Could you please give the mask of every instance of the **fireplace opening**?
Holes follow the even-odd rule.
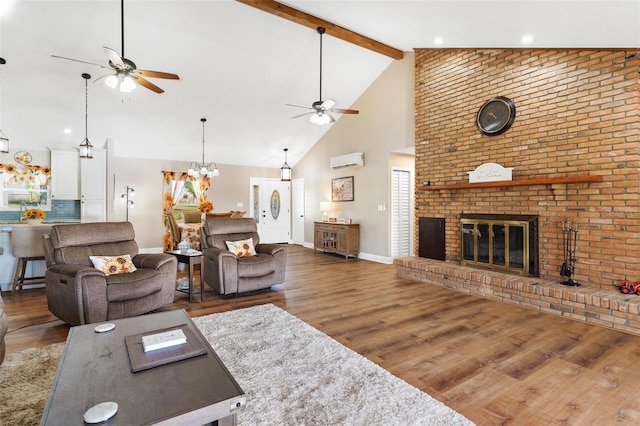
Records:
[[[475,267],[498,270],[525,276],[539,276],[538,231],[538,216],[530,215],[484,214],[470,214],[462,213],[461,218],[461,264]]]

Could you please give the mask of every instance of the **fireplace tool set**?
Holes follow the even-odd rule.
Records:
[[[564,279],[562,284],[569,286],[580,286],[581,284],[574,280],[572,277],[574,273],[576,259],[575,255],[578,229],[578,223],[572,224],[570,220],[562,223],[564,255],[564,261],[562,265],[560,274]]]

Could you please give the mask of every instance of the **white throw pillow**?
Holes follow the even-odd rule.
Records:
[[[257,255],[253,242],[252,238],[247,239],[233,242],[231,241],[225,241],[228,249],[238,257],[248,257]]]

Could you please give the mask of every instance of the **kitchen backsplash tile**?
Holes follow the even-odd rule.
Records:
[[[52,200],[52,207],[50,211],[46,211],[46,222],[63,221],[80,221],[80,200]],[[0,211],[0,222],[5,221],[12,221],[19,220],[19,211]]]

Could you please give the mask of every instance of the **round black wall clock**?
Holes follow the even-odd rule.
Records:
[[[477,114],[476,121],[477,126],[481,133],[488,136],[494,136],[504,133],[514,123],[516,112],[515,103],[510,99],[503,96],[499,96],[491,99],[484,103],[480,108]]]

